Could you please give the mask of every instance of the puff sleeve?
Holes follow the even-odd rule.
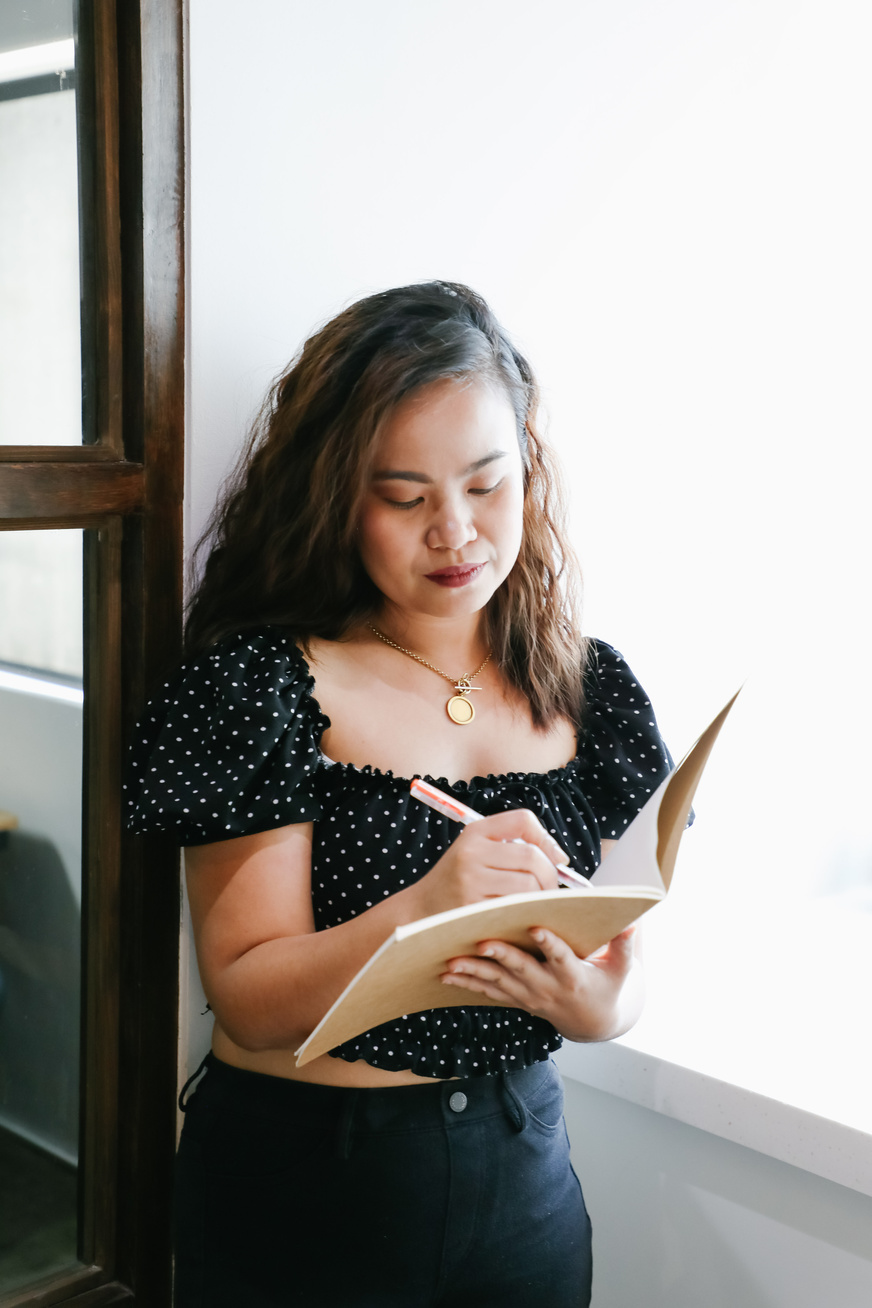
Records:
[[[598,823],[601,839],[614,839],[620,836],[673,766],[672,759],[660,733],[650,701],[620,653],[608,644],[598,640],[594,642],[593,656],[586,672],[585,753],[590,764],[585,783],[586,796]]]
[[[319,737],[327,723],[311,695],[313,679],[297,646],[275,629],[237,634],[185,666],[149,705],[131,749],[125,790],[127,826],[135,832],[172,831],[182,845],[201,844],[320,818],[321,810],[313,782],[320,763]]]

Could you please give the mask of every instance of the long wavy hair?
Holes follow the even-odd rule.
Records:
[[[312,637],[341,640],[355,625],[374,616],[382,597],[361,565],[354,536],[380,436],[397,404],[415,391],[443,379],[480,380],[502,388],[514,408],[525,479],[523,538],[517,563],[486,606],[486,629],[493,656],[508,681],[528,699],[535,724],[546,728],[559,714],[580,722],[587,643],[580,635],[577,608],[580,586],[576,561],[565,536],[563,499],[554,462],[535,425],[540,392],[531,367],[507,336],[484,300],[461,283],[434,282],[384,291],[355,302],[309,338],[298,355],[274,383],[194,555],[209,555],[189,606],[186,635],[188,653],[199,653],[232,633],[267,624],[281,625],[306,650]]]

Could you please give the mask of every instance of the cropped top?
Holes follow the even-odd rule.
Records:
[[[319,742],[329,723],[314,696],[314,680],[302,652],[280,627],[263,627],[232,636],[184,666],[149,705],[132,747],[126,787],[127,823],[134,832],[169,831],[184,845],[197,845],[255,833],[292,823],[313,821],[312,896],[317,930],[342,923],[425,875],[460,831],[456,824],[410,797],[408,777],[324,759]],[[566,851],[575,867],[589,877],[599,864],[601,838],[618,838],[672,766],[648,699],[619,652],[596,640],[585,676],[586,702],[575,757],[566,765],[543,774],[510,773],[451,783],[444,778],[426,778],[486,816],[520,806],[531,809]],[[367,1032],[331,1051],[335,1057],[438,1078],[486,1075],[542,1061],[562,1040],[550,1023],[518,1009],[470,1006],[442,1008],[408,1015]]]

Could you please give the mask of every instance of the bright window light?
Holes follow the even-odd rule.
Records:
[[[0,53],[0,82],[23,79],[53,73],[68,72],[75,67],[74,39],[63,40]]]

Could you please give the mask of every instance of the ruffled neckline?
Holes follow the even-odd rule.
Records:
[[[416,773],[409,777],[398,776],[392,769],[382,769],[369,764],[361,766],[339,761],[330,761],[330,770],[340,769],[343,776],[350,775],[379,780],[407,790],[414,779],[419,778],[441,788],[456,792],[471,793],[513,784],[554,784],[574,774],[580,765],[581,743],[577,735],[575,754],[567,763],[544,772],[510,772],[499,774],[476,775],[468,780],[451,781],[444,776]],[[322,735],[332,725],[330,717],[323,710],[314,691],[315,679],[305,655],[296,643],[283,636],[298,660],[303,672],[302,693],[315,723],[313,735],[320,752]]]

